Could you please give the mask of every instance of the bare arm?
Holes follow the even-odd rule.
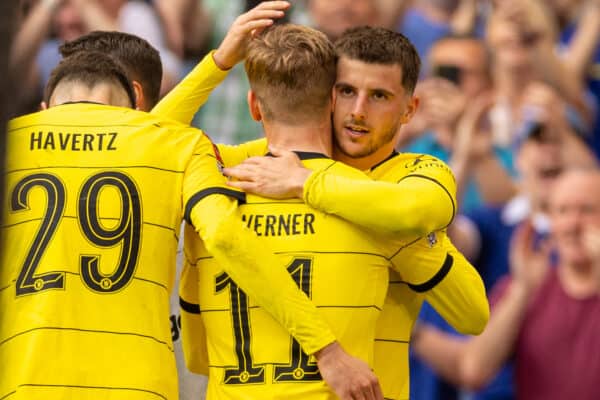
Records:
[[[585,3],[575,35],[565,54],[564,61],[568,69],[576,76],[584,78],[587,69],[600,40],[600,1],[596,0],[589,0]]]
[[[418,323],[413,329],[413,334],[411,337],[411,347],[418,357],[436,371],[436,372],[446,380],[459,386],[463,384],[459,368],[460,360],[465,348],[467,338],[463,338],[443,332],[432,326],[425,323],[421,324]]]
[[[37,3],[26,19],[24,23],[16,34],[10,57],[10,69],[16,72],[24,69],[28,71],[32,64],[42,45],[47,38],[52,25],[52,19],[56,10],[60,7],[62,0],[45,0]]]
[[[97,0],[72,0],[73,3],[77,8],[86,26],[90,31],[99,30],[115,31],[120,29],[119,28],[116,16],[112,16],[107,13],[98,2]]]
[[[504,363],[513,353],[516,341],[526,314],[527,307],[530,299],[540,286],[548,270],[549,252],[547,245],[542,244],[541,249],[534,249],[534,239],[535,235],[532,225],[527,222],[517,230],[513,239],[510,259],[512,280],[503,296],[495,305],[488,325],[481,335],[470,340],[465,348],[464,354],[460,362],[460,370],[463,381],[466,386],[474,389],[479,388],[488,382],[500,369]]]
[[[199,53],[209,40],[213,23],[211,16],[203,5],[203,1],[191,0],[157,0],[155,3],[157,10],[161,17],[169,46],[176,54],[182,57],[186,49],[190,49],[195,53]]]

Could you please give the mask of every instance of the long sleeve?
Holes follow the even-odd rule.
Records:
[[[306,203],[318,209],[338,216],[370,229],[383,233],[423,236],[448,226],[454,217],[456,210],[456,186],[451,172],[440,160],[426,161],[435,165],[404,176],[396,182],[372,181],[360,181],[339,176],[327,171],[322,171],[311,174],[304,186],[304,199]]]
[[[200,107],[207,101],[210,94],[227,76],[228,72],[218,68],[214,61],[213,56],[214,51],[209,52],[200,63],[172,90],[151,110],[151,113],[157,115],[173,119],[185,124],[190,124],[194,116]]]
[[[184,179],[184,189],[185,219],[192,223],[202,239],[206,248],[238,286],[267,311],[298,341],[306,353],[311,354],[333,342],[335,338],[330,328],[318,313],[316,308],[294,282],[286,269],[286,265],[264,246],[255,234],[243,224],[236,199],[244,194],[226,187],[224,178],[219,172],[212,149],[212,144],[206,140],[203,147],[196,150]]]
[[[465,334],[478,334],[482,332],[489,319],[489,306],[483,282],[477,271],[453,245],[444,231],[439,231],[412,242],[399,250],[392,259],[393,267],[399,274],[403,282],[407,284],[411,290],[424,295],[425,298],[443,318],[459,332]]]

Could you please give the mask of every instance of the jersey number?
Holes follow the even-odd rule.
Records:
[[[236,348],[235,348],[238,364],[237,368],[231,368],[225,369],[224,384],[265,383],[264,367],[254,365],[251,352],[251,336],[247,296],[225,272],[216,277],[216,292],[219,293],[229,286],[232,318]],[[322,380],[315,362],[309,362],[309,356],[303,352],[299,343],[292,337],[290,349],[291,355],[289,365],[275,365],[273,382],[281,382]],[[304,293],[311,297],[311,279],[312,259],[296,258],[287,268],[293,279]]]
[[[102,273],[99,266],[100,255],[80,255],[80,271],[83,282],[92,290],[103,293],[114,292],[123,288],[131,281],[136,267],[139,253],[142,218],[139,192],[133,180],[121,172],[103,172],[94,175],[84,182],[77,199],[78,209],[78,221],[85,238],[97,247],[104,248],[113,247],[121,242],[121,253],[118,264],[113,273],[107,275]],[[16,296],[36,293],[50,289],[63,289],[65,272],[49,272],[36,274],[36,270],[45,251],[60,223],[63,216],[66,199],[65,186],[56,175],[41,173],[27,176],[17,183],[11,195],[11,211],[16,212],[29,210],[28,195],[32,188],[41,187],[46,192],[47,206],[39,228],[32,243],[16,281]],[[105,187],[115,187],[120,194],[122,209],[120,220],[114,229],[107,229],[103,227],[97,212],[98,196]]]

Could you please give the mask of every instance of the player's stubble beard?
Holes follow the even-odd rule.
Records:
[[[392,141],[395,137],[400,125],[399,123],[396,124],[378,139],[371,132],[366,135],[371,135],[365,145],[360,149],[356,151],[352,151],[349,149],[344,147],[344,143],[340,143],[338,140],[338,132],[334,123],[332,127],[333,129],[333,144],[335,149],[346,156],[353,159],[358,159],[370,156],[386,144]],[[359,122],[351,118],[349,118],[344,121],[342,128],[347,125],[353,125],[368,128],[363,122]]]

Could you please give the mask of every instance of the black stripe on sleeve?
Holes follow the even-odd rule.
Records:
[[[191,212],[195,205],[207,196],[215,194],[220,194],[228,196],[233,198],[237,200],[240,204],[244,204],[246,202],[246,198],[245,193],[234,190],[221,187],[214,187],[202,190],[192,196],[188,201],[185,207],[184,218],[190,225],[193,225],[191,219]]]
[[[200,308],[199,304],[195,304],[187,302],[180,297],[179,299],[180,307],[185,311],[192,314],[200,314]]]
[[[411,289],[416,292],[421,293],[431,290],[445,278],[449,272],[453,264],[453,257],[448,253],[442,266],[438,272],[428,281],[424,283],[416,285],[412,284],[407,284]]]
[[[447,194],[450,200],[452,207],[452,216],[450,221],[448,225],[451,223],[454,218],[456,214],[456,206],[453,197],[448,190],[442,183],[435,179],[431,177],[425,175],[417,174],[409,174],[404,177],[398,181],[398,183],[407,178],[414,177],[426,179],[431,181],[435,183],[443,189]]]

